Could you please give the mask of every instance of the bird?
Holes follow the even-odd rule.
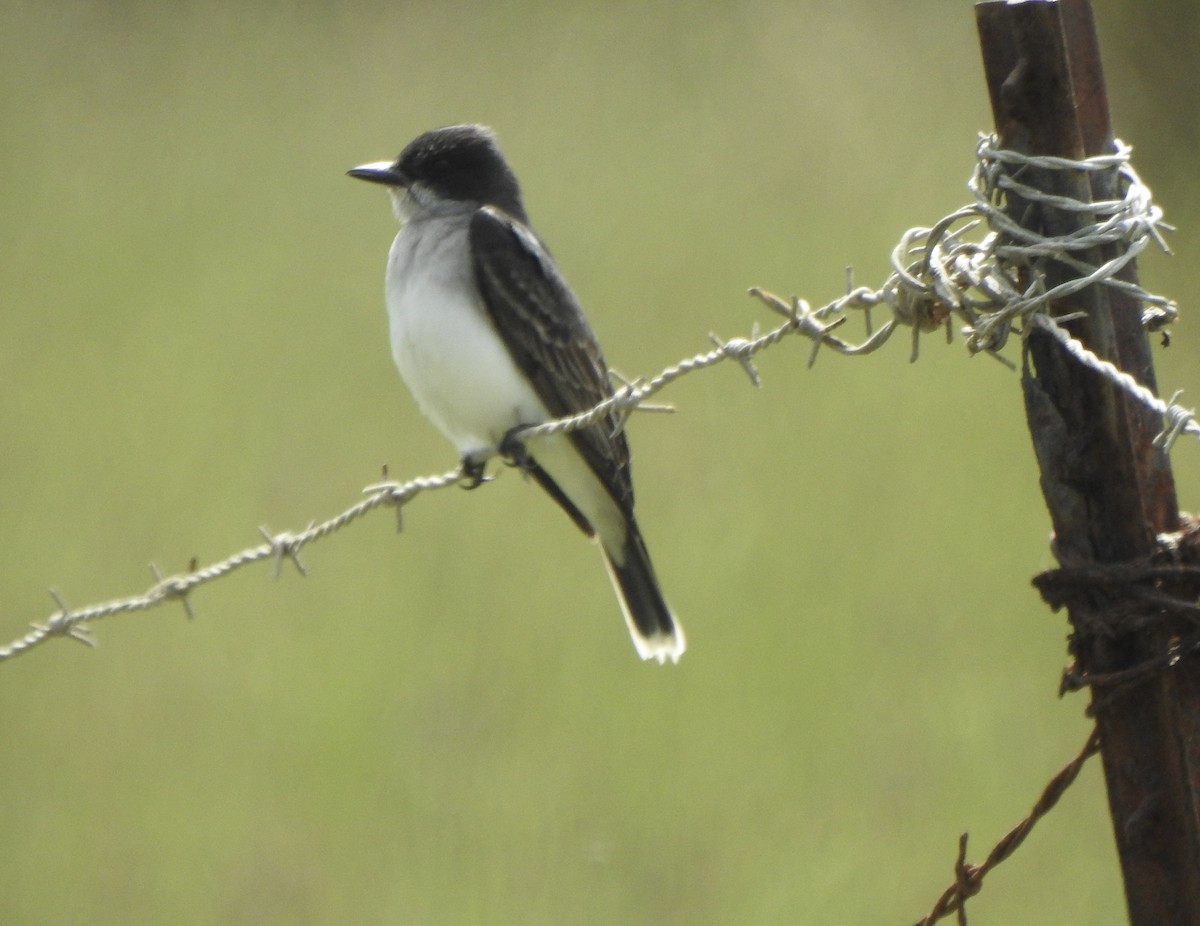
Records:
[[[528,473],[600,549],[638,655],[644,660],[677,663],[686,646],[683,630],[665,599],[635,517],[630,455],[621,412],[614,409],[593,425],[564,432],[523,436],[525,428],[588,410],[615,394],[607,364],[579,301],[529,220],[518,181],[490,128],[475,124],[457,124],[426,131],[408,144],[394,161],[371,162],[348,170],[351,177],[386,186],[400,229],[389,250],[385,290],[393,361],[420,410],[453,445],[460,456],[466,488],[485,482],[485,464],[496,456]]]

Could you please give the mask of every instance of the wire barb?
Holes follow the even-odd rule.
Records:
[[[302,542],[298,536],[285,531],[274,535],[264,526],[260,526],[258,530],[270,546],[274,560],[274,566],[273,579],[278,580],[281,576],[283,560],[287,559],[292,561],[301,576],[307,577],[307,572],[298,554]],[[314,526],[310,523],[309,530]]]
[[[738,337],[725,342],[715,334],[710,332],[709,339],[721,352],[738,362],[754,386],[761,387],[761,378],[752,360],[753,354],[752,347],[753,341]]]
[[[184,577],[173,576],[164,578],[156,564],[152,562],[148,565],[156,583],[148,594],[152,595],[160,594],[165,598],[177,598],[182,604],[186,617],[190,620],[194,620],[195,615],[188,596],[190,587]],[[195,572],[198,562],[193,558],[189,568],[189,572]]]
[[[45,624],[30,623],[33,633],[23,638],[31,647],[42,638],[54,635],[64,636],[86,645],[91,648],[96,648],[97,642],[88,635],[88,628],[74,625],[69,619],[70,610],[56,589],[51,588],[49,592],[59,608],[58,612],[50,617]],[[31,638],[40,635],[39,640],[31,640]]]

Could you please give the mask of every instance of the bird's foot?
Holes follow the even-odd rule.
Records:
[[[461,463],[462,480],[461,487],[467,490],[472,490],[487,482],[493,481],[494,477],[485,474],[486,458],[476,459],[468,456],[462,458]]]
[[[536,466],[521,438],[521,433],[529,426],[525,425],[517,425],[506,432],[499,445],[499,453],[507,464],[526,472],[531,470]]]

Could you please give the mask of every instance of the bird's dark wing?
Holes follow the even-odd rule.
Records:
[[[613,391],[600,347],[580,305],[543,244],[527,226],[497,208],[483,207],[474,214],[469,231],[475,276],[485,304],[502,339],[552,415],[562,417],[584,411],[609,397]],[[622,509],[632,511],[633,497],[628,446],[617,414],[611,413],[595,425],[567,433]],[[546,486],[561,504],[565,501],[556,487]],[[578,523],[581,517],[564,504]]]

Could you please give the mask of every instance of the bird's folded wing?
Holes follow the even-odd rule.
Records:
[[[483,207],[474,214],[469,230],[475,276],[489,314],[506,345],[552,415],[562,417],[589,409],[611,395],[613,391],[599,346],[579,304],[544,245],[527,226],[495,207]],[[595,425],[569,432],[573,442],[622,508],[628,512],[634,504],[627,443],[617,413],[611,413]]]

